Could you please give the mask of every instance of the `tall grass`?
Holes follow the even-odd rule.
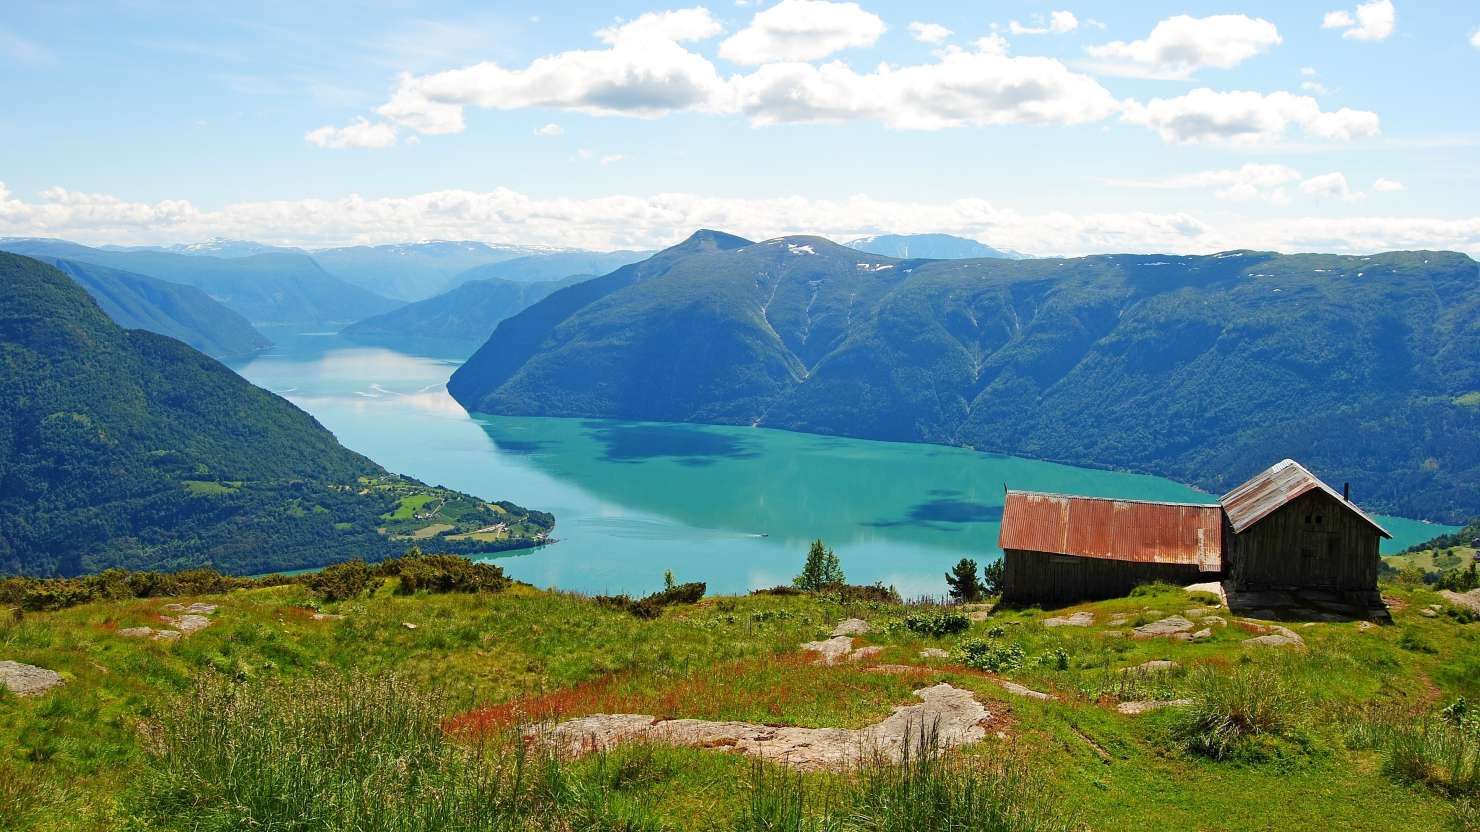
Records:
[[[277,832],[433,832],[587,829],[648,830],[658,824],[612,799],[605,781],[576,778],[554,758],[529,752],[518,742],[488,742],[466,745],[450,741],[442,731],[440,699],[395,678],[342,677],[291,684],[262,685],[207,681],[163,725],[160,762],[141,799],[145,814],[196,830],[262,829]]]
[[[744,832],[1054,832],[1076,828],[1071,819],[1050,805],[1042,788],[1013,767],[992,764],[980,758],[946,754],[940,747],[934,727],[921,725],[897,762],[877,759],[840,780],[809,781],[805,776],[758,764],[752,770],[749,807],[737,827]]]
[[[1480,725],[1470,722],[1456,724],[1436,715],[1415,716],[1393,712],[1373,712],[1354,720],[1348,730],[1347,745],[1355,749],[1375,751],[1382,755],[1383,772],[1397,781],[1427,786],[1446,796],[1480,801]]]
[[[1224,671],[1206,666],[1196,668],[1188,677],[1190,706],[1179,710],[1173,733],[1188,751],[1217,760],[1246,756],[1256,758],[1264,756],[1264,741],[1296,736],[1303,725],[1302,713],[1306,700],[1281,668],[1250,665]]]

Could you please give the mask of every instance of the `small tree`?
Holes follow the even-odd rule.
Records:
[[[664,577],[664,591],[671,590],[676,586],[675,577],[672,570],[665,570]]]
[[[950,597],[958,603],[970,603],[979,601],[986,592],[986,588],[977,577],[977,564],[973,559],[962,558],[945,577],[949,590]]]
[[[986,596],[997,595],[1002,592],[1005,581],[1005,559],[999,559],[987,565],[982,571],[983,577],[983,591]]]
[[[838,556],[818,538],[811,544],[802,573],[794,578],[793,584],[796,588],[809,592],[818,592],[829,586],[845,583],[845,579]]]

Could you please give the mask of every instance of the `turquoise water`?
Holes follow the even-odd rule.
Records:
[[[526,554],[498,558],[512,576],[534,584],[596,593],[644,593],[660,587],[664,570],[672,569],[679,581],[704,580],[713,592],[736,592],[788,582],[799,569],[810,541],[819,536],[837,551],[850,582],[894,584],[905,595],[943,594],[943,573],[962,556],[994,560],[1004,487],[1132,498],[1205,502],[1212,498],[1189,487],[1156,477],[1099,471],[931,445],[865,441],[761,429],[600,420],[470,416],[445,392],[445,380],[461,361],[352,344],[332,334],[267,333],[279,347],[235,367],[247,379],[283,395],[314,415],[344,443],[392,470],[491,499],[506,499],[556,514],[558,544]],[[1397,518],[1382,518],[1395,537],[1384,550],[1395,551],[1451,529]]]

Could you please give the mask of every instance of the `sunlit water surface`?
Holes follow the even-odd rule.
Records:
[[[595,593],[645,593],[660,585],[664,571],[671,569],[680,581],[706,581],[711,592],[732,593],[791,581],[812,539],[821,537],[838,552],[850,583],[891,583],[907,596],[943,593],[943,573],[964,555],[984,562],[1000,556],[996,543],[1005,487],[1141,499],[1208,501],[1210,496],[1166,479],[1086,469],[931,445],[877,442],[751,428],[639,422],[470,415],[446,393],[444,384],[461,357],[436,358],[414,352],[353,344],[331,333],[265,331],[279,346],[235,367],[243,376],[308,410],[346,445],[396,472],[491,499],[504,499],[556,514],[558,544],[497,560],[512,576],[534,584]],[[1451,529],[1399,518],[1382,518],[1395,537],[1383,549],[1392,552]]]

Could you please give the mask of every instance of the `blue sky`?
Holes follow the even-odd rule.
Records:
[[[1350,251],[1426,247],[1480,251],[1480,115],[1473,86],[1480,73],[1480,6],[1459,2],[1180,3],[1036,2],[947,3],[798,0],[696,5],[640,3],[61,2],[12,5],[0,19],[0,82],[8,92],[0,118],[0,234],[62,236],[89,242],[180,242],[222,236],[307,245],[448,238],[606,248],[670,243],[703,224],[756,236],[811,231],[838,238],[888,231],[948,231],[1035,253],[1219,250],[1232,247]]]

